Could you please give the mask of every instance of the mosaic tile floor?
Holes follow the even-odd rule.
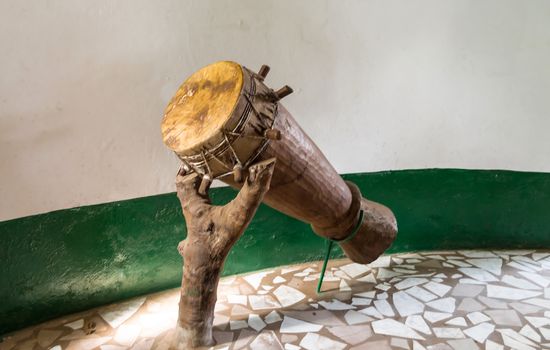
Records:
[[[323,287],[324,292],[320,297],[315,294],[321,263],[311,263],[289,266],[222,279],[219,287],[215,321],[214,337],[217,343],[212,349],[292,350],[343,349],[488,349],[550,349],[550,251],[479,251],[433,252],[384,256],[369,265],[357,265],[346,259],[330,261]],[[0,345],[0,350],[23,349],[92,349],[111,350],[128,349],[143,350],[167,348],[177,316],[178,290],[174,289],[73,315],[18,332],[6,337]]]

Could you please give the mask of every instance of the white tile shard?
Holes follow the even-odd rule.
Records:
[[[391,287],[391,285],[385,282],[383,283],[381,283],[375,286],[375,288],[383,291],[388,291]]]
[[[371,273],[367,275],[359,278],[357,278],[357,281],[368,283],[372,283],[373,284],[377,283],[376,278],[375,278],[373,273]]]
[[[440,297],[442,297],[450,291],[453,288],[445,284],[434,282],[430,282],[422,286],[431,292],[439,296]]]
[[[369,291],[367,292],[357,293],[353,295],[355,296],[363,298],[371,298],[371,299],[375,297],[376,293],[376,291]]]
[[[391,263],[391,256],[380,256],[379,258],[367,265],[370,266],[372,268],[376,268],[389,267]]]
[[[382,315],[390,317],[396,316],[391,306],[387,301],[388,300],[376,300],[375,299],[374,304],[376,308]]]
[[[331,300],[333,301],[319,301],[318,303],[326,309],[329,310],[347,310],[356,309],[356,307],[355,306],[344,303],[342,301],[335,299]]]
[[[464,317],[455,317],[445,322],[445,324],[450,325],[464,327],[468,326],[467,325],[467,323]]]
[[[389,269],[381,268],[379,268],[377,272],[376,278],[380,280],[383,280],[390,279],[397,276],[401,276],[402,274],[403,273],[393,271]]]
[[[415,330],[424,334],[428,335],[432,334],[431,329],[427,324],[422,316],[418,315],[412,315],[406,318],[405,325]]]
[[[432,308],[442,312],[449,313],[453,313],[456,307],[456,302],[455,298],[449,297],[445,298],[436,300],[426,303],[426,305]]]
[[[517,278],[513,276],[508,275],[504,275],[502,278],[502,282],[503,282],[509,285],[517,288],[533,290],[539,290],[542,288],[541,287],[537,285],[527,281],[523,279]]]
[[[356,278],[364,274],[365,274],[371,270],[369,266],[367,265],[363,265],[355,263],[351,263],[343,266],[340,266],[341,271],[342,270],[348,275],[352,278]]]
[[[482,269],[490,272],[497,276],[501,275],[502,262],[502,258],[480,258],[476,259],[466,259],[466,261],[475,266]]]
[[[481,295],[477,297],[482,303],[493,309],[505,309],[509,308],[507,302],[502,301],[502,300],[485,297]],[[471,310],[474,311],[480,311],[478,310]]]
[[[343,341],[351,345],[356,345],[363,342],[369,338],[373,335],[373,333],[369,325],[356,325],[352,326],[346,325],[345,326],[329,327],[328,329],[329,333],[330,333]]]
[[[487,296],[491,298],[503,299],[512,300],[521,300],[538,296],[542,294],[542,292],[538,292],[534,291],[520,289],[493,285],[487,285]]]
[[[539,330],[543,336],[545,340],[550,340],[550,328],[540,327]]]
[[[282,306],[270,295],[250,295],[248,298],[250,305],[253,310],[262,310],[279,308]]]
[[[354,297],[353,296],[351,305],[358,306],[369,305],[372,303],[372,299],[364,298],[358,298]]]
[[[350,310],[345,313],[344,318],[348,325],[353,325],[365,323],[373,320],[372,319],[372,318],[362,313],[358,312],[354,310]]]
[[[249,327],[259,332],[260,331],[267,326],[267,325],[258,314],[256,314],[250,313],[248,319],[248,323]]]
[[[485,289],[484,285],[478,285],[466,284],[458,283],[453,289],[451,293],[452,296],[459,297],[474,297],[478,295]]]
[[[541,341],[541,336],[537,333],[535,329],[533,329],[530,325],[526,325],[522,327],[522,329],[518,333],[532,340],[537,343],[540,343]]]
[[[433,331],[436,337],[440,338],[449,339],[456,339],[465,338],[465,336],[463,332],[459,328],[445,327],[433,327]]]
[[[404,324],[397,321],[393,319],[382,319],[384,320],[372,321],[371,325],[375,333],[385,335],[395,336],[412,339],[421,340],[426,339],[420,335],[415,331]]]
[[[249,327],[248,326],[247,322],[243,320],[230,320],[230,329],[232,330],[236,330],[241,329]]]
[[[302,300],[306,298],[305,294],[294,288],[284,285],[282,285],[275,289],[273,293],[275,295],[282,307],[287,307],[291,305],[295,304]]]
[[[481,323],[474,326],[470,328],[464,330],[464,334],[482,344],[495,329],[495,326],[492,324],[485,322],[486,323]]]
[[[344,271],[338,270],[334,272],[334,276],[338,277],[342,279],[347,279],[347,280],[351,279],[350,276],[347,275]]]
[[[501,333],[504,345],[509,347],[515,350],[532,350],[538,348],[536,344],[525,337],[521,335],[515,331],[511,329],[497,329],[497,332]]]
[[[317,332],[323,328],[323,326],[307,322],[290,317],[284,315],[283,321],[280,327],[280,333],[300,333]]]
[[[459,281],[459,283],[464,284],[470,284],[485,285],[488,283],[486,282],[479,281],[471,278],[460,278]]]
[[[303,349],[299,346],[288,343],[287,342],[284,346],[284,349],[287,350],[298,350]]]
[[[546,317],[539,317],[529,316],[525,316],[525,319],[535,327],[535,328],[539,328],[545,326],[550,325],[550,318]]]
[[[545,278],[539,274],[532,273],[528,272],[524,272],[520,271],[519,273],[524,277],[537,284],[545,288],[549,286],[550,284],[550,280]]]
[[[529,304],[539,306],[550,310],[550,300],[546,299],[538,298],[533,298],[531,299],[525,300],[524,302]]]
[[[467,315],[467,318],[474,324],[476,324],[489,321],[491,320],[489,317],[484,314],[480,312],[472,312]]]
[[[458,306],[457,308],[459,311],[472,312],[484,310],[486,307],[475,300],[477,299],[469,298],[464,298]]]
[[[447,313],[436,312],[426,311],[423,315],[424,318],[432,323],[435,323],[442,320],[449,318],[453,316],[453,314]]]
[[[376,318],[381,319],[385,317],[374,307],[372,306],[358,311],[359,312]]]
[[[74,330],[82,328],[84,324],[84,319],[78,319],[78,320],[68,323],[65,324],[65,326],[70,328]]]
[[[433,301],[431,300],[437,299],[437,296],[433,294],[418,286],[413,287],[405,290],[405,292],[414,297],[424,302]]]
[[[492,274],[482,269],[478,268],[459,268],[459,271],[473,279],[484,282],[491,282],[498,281],[498,279]]]
[[[254,273],[252,274],[243,276],[243,279],[251,286],[256,290],[257,290],[265,276],[273,272],[274,271],[264,271],[262,272]]]
[[[138,309],[142,306],[146,299],[145,297],[133,299],[122,303],[112,305],[100,310],[99,313],[102,318],[113,328],[117,328],[136,313]]]
[[[312,333],[307,333],[305,337],[300,341],[300,346],[307,350],[341,350],[347,347],[347,344],[337,341],[333,340],[329,338],[318,334]]]
[[[549,256],[550,256],[550,253],[532,253],[532,256],[533,260],[537,261]]]
[[[463,255],[469,258],[489,258],[498,257],[494,253],[487,251],[467,250],[463,250],[465,251],[458,251],[458,253]]]
[[[494,323],[500,326],[521,326],[522,322],[515,310],[487,310],[483,312],[485,312],[491,319]]]
[[[264,321],[268,324],[272,324],[281,321],[282,319],[277,311],[273,310],[267,316],[266,314]]]
[[[284,350],[283,346],[273,331],[263,331],[251,342],[249,346],[250,350]]]
[[[522,271],[527,272],[536,272],[536,270],[534,268],[526,266],[520,263],[513,261],[507,264],[506,265]]]
[[[504,346],[493,341],[489,340],[487,340],[485,344],[485,350],[504,350]]]
[[[340,282],[339,286],[339,290],[342,291],[351,291],[351,289],[349,285],[345,282],[346,281],[342,279]]]
[[[415,299],[406,293],[402,291],[393,294],[393,303],[399,314],[404,317],[415,314],[421,314],[424,310],[424,304]]]
[[[429,280],[425,278],[410,277],[406,278],[405,278],[400,282],[394,285],[397,289],[401,290],[405,289],[419,285],[429,282]]]
[[[448,339],[447,344],[449,344],[453,350],[478,350],[480,349],[474,340],[470,339],[471,338],[467,338],[465,339],[459,339],[449,340]]]
[[[466,261],[458,260],[447,260],[447,263],[460,267],[471,267],[472,265],[465,262]]]

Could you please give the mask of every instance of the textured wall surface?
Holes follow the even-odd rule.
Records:
[[[395,169],[445,167],[550,171],[550,117],[550,0],[421,0],[417,1],[331,0],[240,0],[159,0],[86,0],[0,1],[0,220],[84,205],[172,192],[177,160],[161,143],[159,124],[166,103],[186,76],[205,64],[224,59],[235,60],[255,69],[265,62],[273,67],[268,81],[275,89],[288,82],[296,91],[284,102],[340,173]]]
[[[132,296],[177,286],[181,278],[181,259],[176,250],[177,243],[186,236],[184,222],[175,193],[59,211],[0,223],[0,301],[0,334],[36,322]],[[550,174],[500,171],[414,170],[348,175],[344,177],[358,184],[366,197],[386,204],[394,210],[399,224],[399,235],[390,252],[420,250],[470,248],[548,248],[550,244],[550,226],[547,218],[550,207]],[[232,251],[227,261],[224,274],[231,274],[296,262],[320,260],[324,252],[324,240],[313,234],[308,226],[262,205],[251,224]],[[235,195],[229,187],[212,190],[214,203],[225,203]]]

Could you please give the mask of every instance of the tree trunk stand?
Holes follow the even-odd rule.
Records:
[[[242,188],[234,200],[224,206],[212,206],[206,190],[200,189],[201,178],[196,174],[186,175],[179,173],[176,179],[177,194],[181,204],[187,227],[187,238],[177,246],[184,262],[178,320],[172,349],[190,349],[213,344],[212,329],[218,284],[225,260],[230,250],[248,226],[269,187],[275,163],[275,157],[251,166]]]

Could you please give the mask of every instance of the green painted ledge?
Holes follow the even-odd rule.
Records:
[[[0,301],[0,334],[62,315],[79,311],[125,298],[178,286],[181,278],[181,260],[176,250],[177,243],[185,237],[185,226],[175,193],[167,194],[65,210],[0,222]],[[344,175],[346,179],[354,181],[368,198],[385,204],[395,211],[399,226],[399,235],[390,252],[468,248],[550,248],[550,174],[502,171],[427,169]],[[324,251],[324,240],[312,233],[308,226],[262,205],[253,221],[228,258],[225,270],[226,275],[286,264],[321,259]],[[236,192],[228,188],[212,189],[213,202],[220,204],[230,200]]]

